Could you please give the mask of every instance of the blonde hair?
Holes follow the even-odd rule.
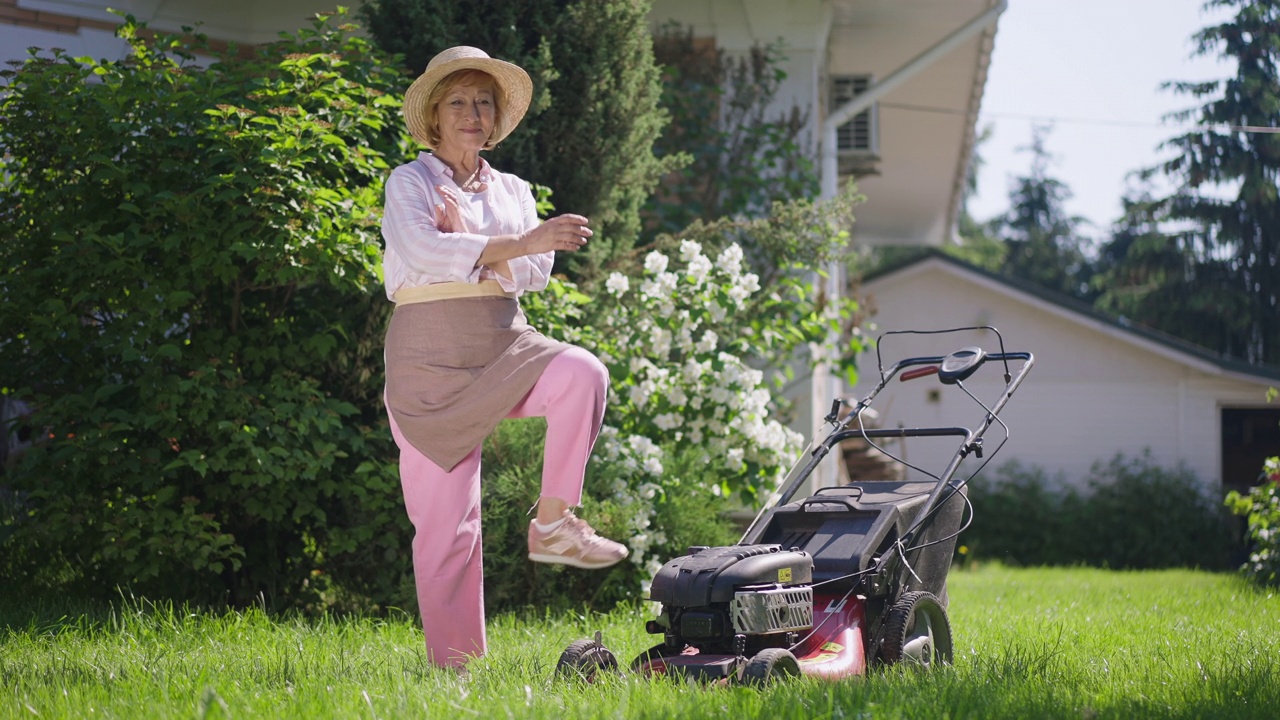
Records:
[[[427,147],[438,148],[441,138],[438,123],[438,106],[455,87],[470,85],[487,87],[493,96],[495,118],[494,125],[495,129],[501,126],[501,113],[503,109],[498,99],[500,94],[496,80],[488,73],[475,69],[462,69],[449,74],[437,83],[425,100],[423,110],[428,142]],[[486,140],[483,149],[488,150],[494,146],[492,136]]]

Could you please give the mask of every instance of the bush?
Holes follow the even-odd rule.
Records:
[[[1145,569],[1179,567],[1223,569],[1230,565],[1234,545],[1229,520],[1195,475],[1184,467],[1169,469],[1154,466],[1148,452],[1133,459],[1120,454],[1091,468],[1085,493],[1048,480],[1041,469],[1010,461],[995,472],[993,481],[981,476],[970,485],[970,498],[976,511],[973,525],[961,538],[961,554],[972,558],[993,559],[1017,565],[1086,565],[1119,569]]]
[[[0,100],[0,143],[6,154],[0,180],[0,293],[0,364],[6,391],[33,402],[30,424],[42,438],[7,475],[21,507],[6,517],[0,577],[16,583],[72,581],[89,594],[110,593],[123,584],[147,596],[247,603],[261,596],[277,605],[306,605],[339,586],[361,595],[386,595],[381,567],[405,561],[409,548],[388,433],[375,398],[381,383],[381,338],[388,305],[380,296],[378,220],[383,175],[407,148],[397,112],[404,81],[397,64],[330,19],[264,48],[247,60],[227,54],[203,69],[193,59],[203,42],[160,36],[147,40],[131,17],[118,31],[132,49],[122,62],[36,53],[7,78]]]
[[[1272,457],[1266,461],[1263,472],[1264,482],[1250,490],[1249,495],[1242,495],[1237,491],[1231,491],[1225,501],[1233,514],[1247,517],[1247,535],[1252,544],[1247,561],[1239,568],[1247,577],[1261,585],[1280,585],[1280,457]]]

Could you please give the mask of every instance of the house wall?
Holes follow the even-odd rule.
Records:
[[[0,61],[21,60],[28,57],[27,47],[64,48],[72,56],[88,56],[98,59],[122,59],[126,53],[126,44],[114,37],[115,21],[82,18],[66,14],[19,7],[18,0],[0,0]]]
[[[868,284],[864,289],[874,309],[875,334],[892,329],[934,329],[973,324],[992,324],[1004,334],[1007,350],[1034,352],[1036,364],[1001,416],[1012,432],[1008,444],[992,459],[992,468],[1014,459],[1043,468],[1052,476],[1074,485],[1086,482],[1091,464],[1122,452],[1131,457],[1149,449],[1154,463],[1170,468],[1183,461],[1201,481],[1214,488],[1221,487],[1221,407],[1265,407],[1266,381],[1227,376],[1202,361],[1129,336],[1125,331],[1015,291],[976,275],[970,278],[934,259]],[[930,377],[906,383],[893,382],[875,405],[886,410],[881,425],[976,425],[984,411],[960,393]],[[906,355],[945,353],[977,341],[976,333],[953,340],[889,337],[881,343],[887,364]],[[917,440],[907,447],[908,460],[927,469],[941,469],[958,444],[949,440]],[[991,398],[1004,384],[987,365],[965,385],[981,398]],[[861,399],[871,388],[866,378],[876,375],[874,354],[862,356],[862,379],[852,393]],[[993,431],[986,445],[990,449],[1000,436]],[[940,390],[941,399],[932,402],[929,392]]]

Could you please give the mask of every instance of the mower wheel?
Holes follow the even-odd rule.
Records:
[[[593,683],[604,672],[612,673],[617,671],[618,665],[615,655],[595,639],[581,639],[569,644],[557,662],[556,675],[562,679],[578,679]]]
[[[953,647],[951,630],[947,613],[942,604],[935,596],[927,592],[919,591],[904,594],[888,611],[885,618],[879,655],[885,665],[905,664],[926,669],[936,663],[950,665],[953,659]]]
[[[740,679],[742,683],[758,687],[764,687],[777,680],[798,676],[800,672],[798,660],[792,652],[783,648],[766,648],[757,653],[742,669]]]

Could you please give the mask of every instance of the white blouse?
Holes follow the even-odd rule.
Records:
[[[477,263],[490,237],[507,234],[521,234],[537,227],[536,205],[529,183],[514,175],[495,171],[482,158],[479,179],[489,187],[478,193],[455,192],[461,201],[460,211],[469,232],[441,232],[437,227],[436,206],[444,204],[436,185],[456,187],[451,170],[443,161],[423,151],[415,161],[394,168],[386,183],[382,234],[386,243],[383,261],[385,289],[390,300],[399,289],[449,281],[473,283],[489,279],[496,279],[504,290],[518,294],[544,289],[548,283],[554,259],[554,252],[521,256],[507,261],[512,277],[508,279]]]

